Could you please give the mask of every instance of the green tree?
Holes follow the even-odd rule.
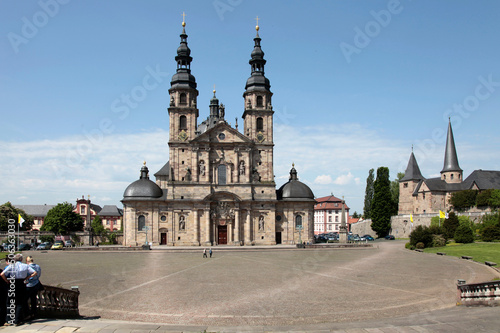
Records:
[[[429,228],[427,227],[423,227],[422,225],[418,225],[410,234],[410,244],[414,246],[418,243],[423,243],[425,248],[426,247],[431,247],[433,243],[433,235]]]
[[[500,190],[496,189],[494,189],[493,191],[492,189],[491,195],[488,201],[488,205],[491,207],[496,208],[500,207]]]
[[[106,231],[102,223],[101,217],[97,215],[93,220],[91,223],[92,232],[96,235],[102,236],[103,235],[107,232]]]
[[[363,213],[365,219],[371,219],[372,204],[374,193],[374,170],[373,168],[369,170],[365,192],[364,206]]]
[[[401,172],[399,172],[396,179],[391,182],[391,192],[393,204],[393,211],[392,215],[396,215],[398,214],[399,196],[399,187],[400,181],[405,175],[405,173]]]
[[[72,204],[65,202],[64,203],[60,203],[48,211],[47,215],[41,228],[39,229],[42,231],[51,231],[57,234],[63,235],[64,234],[68,234],[72,231],[79,231],[83,230],[84,223],[81,216],[74,212]]]
[[[449,239],[453,238],[456,230],[460,224],[458,217],[454,212],[450,212],[449,215],[448,219],[445,219],[443,223],[444,233],[446,238]]]
[[[9,223],[8,222],[9,219],[14,219],[16,223],[15,222],[16,231],[18,226],[18,219],[19,213],[25,221],[21,227],[20,225],[20,230],[24,231],[31,230],[33,223],[33,217],[27,214],[24,210],[14,207],[10,202],[6,202],[6,203],[0,206],[0,231],[7,231]]]
[[[360,217],[356,211],[352,214],[352,218],[359,218]]]
[[[452,193],[450,198],[450,202],[456,210],[465,210],[475,206],[476,204],[476,199],[478,191],[476,190],[462,190],[464,191],[460,191]]]
[[[387,167],[379,167],[377,170],[377,177],[374,183],[374,193],[371,211],[371,217],[372,221],[371,228],[376,232],[378,237],[383,237],[388,234],[391,226],[390,221],[393,211],[392,196],[390,187],[389,170]]]
[[[455,242],[460,243],[473,243],[474,241],[474,237],[473,232],[469,225],[464,224],[460,224],[457,228],[455,232],[454,237]]]

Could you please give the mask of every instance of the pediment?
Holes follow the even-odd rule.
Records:
[[[191,141],[191,142],[195,143],[234,143],[253,143],[253,141],[246,137],[235,129],[230,126],[225,122],[220,122],[215,126],[209,129]]]

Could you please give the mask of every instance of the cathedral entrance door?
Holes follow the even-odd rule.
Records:
[[[227,244],[227,225],[221,226],[223,225],[219,225],[218,228],[218,244],[223,245]]]
[[[161,233],[161,240],[160,245],[166,245],[167,243],[167,233]]]

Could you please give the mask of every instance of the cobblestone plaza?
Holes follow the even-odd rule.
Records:
[[[499,276],[497,272],[486,266],[452,257],[445,257],[408,251],[400,241],[376,241],[371,249],[294,249],[287,247],[260,248],[230,251],[214,248],[214,258],[202,258],[202,249],[121,252],[103,251],[62,251],[34,252],[35,259],[43,268],[42,283],[65,287],[78,286],[80,290],[80,313],[85,316],[99,316],[103,318],[162,323],[176,325],[262,326],[288,326],[357,321],[414,315],[438,309],[455,307],[457,278],[473,282],[487,281]]]

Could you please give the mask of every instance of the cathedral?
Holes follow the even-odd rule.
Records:
[[[225,106],[216,98],[216,91],[209,103],[209,116],[198,124],[199,111],[197,99],[198,93],[196,80],[191,71],[191,52],[188,46],[184,22],[182,22],[182,31],[175,59],[177,66],[169,91],[169,158],[165,165],[154,174],[156,182],[151,181],[146,163],[141,167],[140,178],[126,188],[122,202],[124,207],[123,220],[124,246],[134,246],[145,244],[179,246],[258,245],[293,244],[313,241],[314,194],[308,186],[298,180],[297,172],[293,165],[290,171],[289,181],[276,190],[274,171],[273,112],[269,79],[264,74],[265,61],[258,26],[250,61],[251,74],[246,83],[243,95],[244,105],[242,117],[244,122],[241,133],[236,123],[234,129],[225,119]]]

